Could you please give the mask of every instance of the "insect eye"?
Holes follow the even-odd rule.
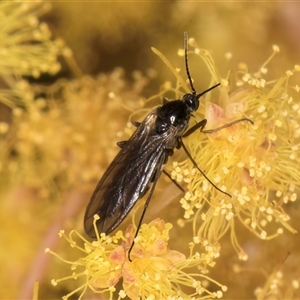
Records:
[[[182,100],[192,111],[196,111],[198,109],[199,105],[199,101],[197,97],[195,95],[191,94],[185,94],[182,99]]]

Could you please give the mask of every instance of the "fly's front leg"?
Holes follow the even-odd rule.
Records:
[[[231,126],[238,123],[245,121],[250,122],[253,126],[254,122],[250,119],[246,118],[243,118],[236,120],[232,122],[226,124],[220,127],[214,129],[208,130],[203,130],[203,127],[201,131],[204,133],[213,133],[223,129]]]
[[[203,120],[193,126],[184,133],[182,137],[186,137],[190,135],[200,128],[201,133],[202,132],[206,132],[204,131],[203,130],[207,122],[206,118],[205,120],[204,118]]]
[[[231,126],[240,122],[246,121],[251,123],[253,126],[254,122],[250,119],[246,118],[242,118],[226,124],[217,128],[208,130],[204,130],[205,125],[207,124],[207,121],[208,120],[204,119],[192,127],[184,133],[183,137],[186,137],[190,135],[200,128],[200,131],[204,133],[213,133],[223,129]]]

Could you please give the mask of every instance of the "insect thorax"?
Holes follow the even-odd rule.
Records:
[[[157,118],[155,124],[156,133],[161,134],[168,131],[172,128],[176,128],[177,134],[172,130],[176,136],[182,136],[188,125],[191,114],[191,110],[185,103],[180,100],[176,100],[165,103],[163,106],[157,108]]]

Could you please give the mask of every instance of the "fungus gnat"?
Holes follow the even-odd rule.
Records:
[[[198,109],[199,105],[199,98],[206,93],[220,85],[220,83],[213,86],[198,95],[195,89],[189,72],[187,51],[188,47],[188,37],[185,31],[184,36],[185,62],[186,72],[189,81],[191,92],[184,95],[181,99],[169,101],[163,98],[163,104],[153,109],[141,123],[133,122],[133,125],[137,127],[136,130],[128,141],[119,142],[118,145],[121,149],[104,174],[95,189],[86,210],[84,218],[84,227],[87,234],[92,238],[96,237],[93,223],[95,214],[99,215],[96,225],[99,232],[103,232],[107,234],[114,230],[125,218],[138,200],[148,193],[140,219],[136,230],[135,237],[136,239],[146,211],[158,180],[169,157],[173,155],[174,149],[178,149],[182,147],[188,157],[201,174],[219,191],[231,197],[229,194],[221,190],[207,178],[203,171],[199,168],[181,139],[188,136],[199,129],[205,133],[212,133],[240,122],[247,121],[253,124],[251,120],[246,118],[242,118],[215,129],[211,130],[204,130],[207,120],[203,120],[187,130],[192,113]],[[128,252],[128,257],[130,261],[130,253],[134,245],[134,240]]]

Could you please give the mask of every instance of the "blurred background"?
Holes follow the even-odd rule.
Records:
[[[160,62],[154,54],[150,51],[150,47],[156,47],[172,61],[178,57],[174,49],[183,48],[183,32],[187,31],[190,37],[194,37],[201,48],[209,49],[213,54],[218,66],[223,67],[225,53],[232,52],[234,61],[251,63],[253,69],[259,65],[270,51],[271,44],[279,44],[281,51],[280,59],[293,65],[298,58],[299,40],[299,26],[297,19],[299,8],[299,3],[284,3],[275,4],[271,2],[259,3],[222,2],[218,3],[187,3],[182,1],[166,2],[141,2],[138,6],[133,2],[123,2],[83,3],[68,3],[59,1],[53,4],[53,10],[45,17],[53,32],[62,36],[74,53],[75,59],[84,73],[93,74],[110,71],[117,66],[123,67],[129,75],[134,69],[144,71],[148,68],[153,68],[160,71],[161,81],[165,79],[166,74],[161,74]]]
[[[63,99],[70,94],[74,101],[100,93],[96,84],[107,86],[107,90],[114,90],[122,96],[112,108],[103,98],[95,112],[108,111],[107,116],[101,115],[95,130],[103,132],[85,134],[82,130],[85,121],[91,116],[91,112],[85,111],[80,104],[73,106],[65,100],[72,127],[67,129],[53,117],[53,125],[58,136],[61,127],[67,135],[70,130],[75,137],[68,145],[64,145],[64,137],[56,149],[64,149],[65,165],[72,168],[55,175],[55,180],[51,181],[55,187],[51,190],[51,185],[32,185],[26,181],[26,172],[2,182],[3,205],[1,215],[2,230],[1,253],[2,257],[0,299],[31,299],[34,280],[39,280],[39,299],[59,299],[68,292],[68,286],[52,287],[49,280],[67,273],[69,269],[49,254],[45,259],[44,248],[49,247],[62,255],[68,251],[64,243],[58,242],[57,232],[61,229],[76,228],[82,230],[83,212],[97,181],[118,150],[114,144],[125,136],[120,136],[132,111],[136,108],[139,100],[158,93],[161,85],[166,81],[176,82],[174,76],[150,48],[157,48],[177,67],[184,68],[184,60],[176,54],[178,50],[183,48],[183,32],[187,31],[197,42],[200,47],[211,51],[218,69],[223,77],[241,62],[246,63],[252,73],[256,71],[272,52],[272,44],[280,46],[280,54],[272,61],[271,77],[278,78],[299,62],[300,40],[300,3],[294,2],[186,2],[182,1],[162,2],[94,2],[52,1],[50,10],[38,18],[47,23],[54,37],[63,39],[72,52],[76,67],[71,68],[65,60],[61,60],[62,70],[54,76],[43,75],[37,80],[28,77],[34,83],[49,85],[62,78],[73,80],[79,73],[99,78],[90,84],[90,90],[75,84],[64,91]],[[267,243],[257,239],[243,228],[237,228],[241,244],[249,255],[249,260],[243,263],[246,272],[235,273],[233,266],[241,264],[231,246],[230,237],[223,237],[221,256],[211,273],[211,277],[228,286],[227,299],[253,299],[255,287],[264,285],[268,277],[278,266],[287,272],[287,281],[300,275],[294,259],[289,258],[281,264],[289,251],[292,257],[299,257],[299,236],[289,233]],[[202,65],[197,66],[190,57],[192,73],[197,91],[203,91],[209,85],[208,70]],[[165,212],[170,220],[179,218],[181,214],[180,204],[175,199]],[[299,206],[296,202],[288,212],[291,217],[291,225],[299,231]],[[47,157],[41,163],[39,171],[35,173],[42,176],[52,168]],[[11,111],[3,106],[1,110],[2,120],[10,121]],[[77,157],[69,157],[70,147],[78,148]],[[230,62],[225,58],[228,53],[233,54]],[[58,88],[53,94],[54,99],[61,92]],[[124,92],[128,97],[128,102],[124,103]],[[52,141],[48,140],[48,147],[54,147]],[[111,124],[103,131],[103,124]],[[127,111],[123,106],[130,106]],[[86,114],[86,120],[81,114]]]

